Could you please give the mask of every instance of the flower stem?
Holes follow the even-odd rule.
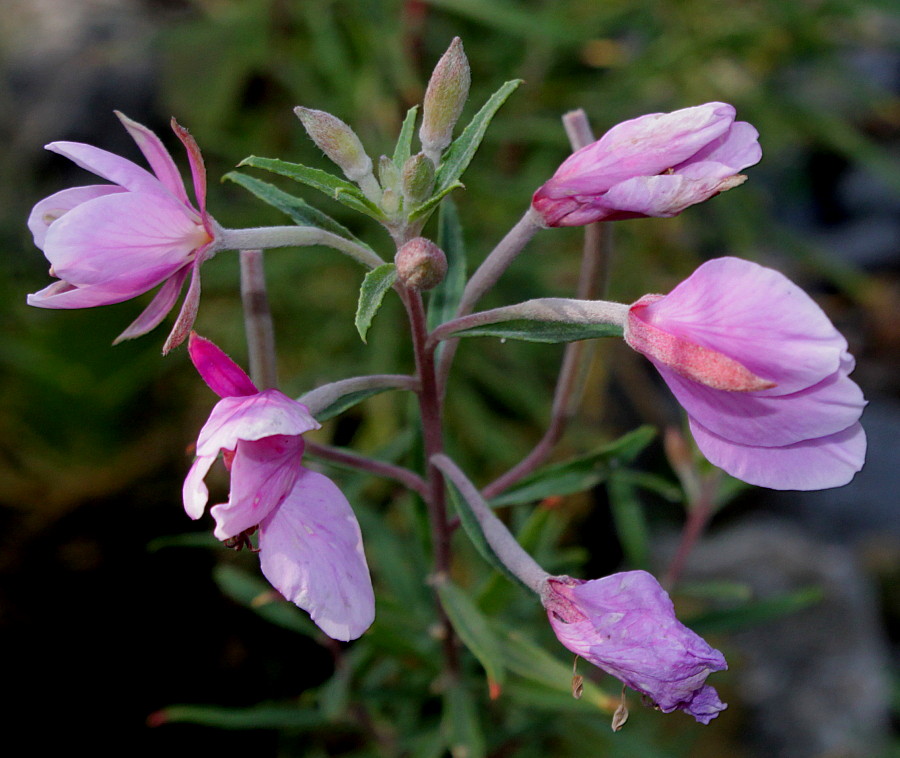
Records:
[[[281,247],[298,247],[320,245],[331,247],[347,255],[368,268],[374,268],[385,263],[383,259],[366,246],[320,228],[308,226],[280,226],[242,229],[224,229],[220,230],[217,248],[238,250],[251,248],[266,249]]]
[[[241,290],[246,336],[249,352],[251,377],[254,383],[260,390],[277,387],[277,368],[273,324],[266,289],[263,253],[261,250],[240,250]]]
[[[308,455],[343,466],[397,481],[424,498],[428,492],[426,483],[419,475],[405,468],[385,462],[372,459],[353,452],[305,440],[305,451]]]

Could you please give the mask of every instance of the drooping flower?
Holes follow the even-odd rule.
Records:
[[[758,162],[762,156],[756,129],[747,122],[736,122],[734,106],[713,102],[668,113],[650,114],[618,124],[597,141],[578,150],[562,163],[551,179],[535,192],[531,205],[548,227],[577,226],[594,222],[646,217],[673,217],[691,205],[704,201],[745,181],[741,170]]]
[[[257,528],[260,560],[263,574],[283,596],[308,612],[315,623],[332,638],[345,641],[359,637],[374,620],[374,595],[357,520],[346,498],[328,477],[305,468],[301,462],[304,447],[303,434],[320,426],[305,406],[272,388],[259,392],[244,372],[213,343],[191,333],[188,351],[203,380],[222,398],[213,409],[197,440],[196,458],[183,486],[184,510],[196,520],[204,513],[209,493],[203,480],[221,451],[232,480],[228,501],[210,508],[216,523],[214,535],[234,547],[245,543]]]
[[[559,641],[568,649],[648,697],[665,713],[681,708],[705,725],[726,708],[714,688],[706,683],[708,674],[728,668],[724,656],[676,619],[671,599],[652,575],[644,571],[629,571],[590,581],[579,580],[564,576],[549,578],[542,589],[542,599],[551,625]]]
[[[200,150],[190,134],[173,120],[171,126],[187,150],[198,207],[189,201],[183,181],[173,160],[155,133],[118,112],[118,116],[153,170],[153,174],[129,160],[90,145],[72,142],[55,142],[45,146],[113,184],[93,185],[62,190],[36,203],[27,222],[37,244],[51,264],[50,274],[60,280],[27,297],[29,305],[56,309],[85,308],[121,302],[163,285],[143,313],[117,338],[116,342],[145,334],[159,324],[176,303],[188,273],[192,279],[179,316],[163,350],[167,352],[186,338],[196,315],[200,292],[199,268],[215,251],[217,225],[206,211],[206,173]]]
[[[701,451],[711,462],[742,481],[775,489],[814,490],[844,485],[862,468],[867,443],[859,418],[866,403],[859,387],[848,376],[855,366],[844,339],[818,305],[807,294],[779,272],[742,259],[725,256],[705,263],[667,295],[646,295],[630,307],[625,327],[626,342],[651,360],[688,415],[691,431]]]

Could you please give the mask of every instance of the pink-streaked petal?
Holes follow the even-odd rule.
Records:
[[[245,372],[236,363],[211,341],[195,333],[191,333],[188,344],[188,351],[191,359],[201,377],[214,392],[222,398],[248,396],[258,394],[258,390]]]
[[[216,404],[199,435],[197,446],[197,455],[215,455],[219,449],[235,450],[238,440],[256,440],[275,435],[300,435],[311,430],[320,428],[320,424],[313,418],[307,407],[286,396],[278,390],[270,389],[251,396],[239,397],[225,397]]]
[[[81,204],[90,200],[110,194],[125,192],[125,189],[117,185],[89,185],[62,190],[38,202],[33,208],[29,216],[27,224],[34,237],[34,242],[37,247],[43,249],[46,234],[50,225],[66,213]]]
[[[168,190],[186,205],[190,206],[182,178],[174,161],[157,135],[146,127],[130,119],[118,110],[114,112],[134,140],[157,177]]]
[[[177,300],[190,267],[185,266],[166,280],[145,310],[113,341],[114,345],[129,339],[135,338],[147,333],[156,327],[170,311]]]
[[[176,201],[178,200],[159,179],[145,169],[127,159],[102,149],[82,143],[60,141],[45,145],[46,149],[66,157],[80,167],[114,183],[120,185],[129,191],[164,196]]]
[[[676,172],[680,172],[689,165],[702,162],[712,162],[721,164],[727,167],[732,174],[757,163],[761,160],[762,152],[758,140],[759,135],[757,129],[747,122],[735,122],[727,132],[716,140],[711,142],[696,153],[684,164],[674,167]]]
[[[189,131],[177,123],[173,117],[171,121],[172,129],[182,142],[188,154],[194,189],[201,216],[206,219],[206,169],[199,147]]]
[[[727,440],[744,445],[778,447],[833,434],[849,427],[859,419],[866,403],[858,385],[841,372],[836,372],[812,387],[789,395],[773,396],[762,393],[736,393],[712,389],[682,377],[660,364],[654,364],[679,402],[691,417],[711,431]]]
[[[216,459],[216,455],[210,456],[198,456],[192,465],[183,485],[183,502],[186,513],[194,520],[198,519],[202,516],[208,501],[208,489],[203,480]]]
[[[164,356],[184,341],[190,333],[197,316],[201,291],[200,272],[201,259],[196,258],[190,266],[191,278],[188,290],[174,325],[163,346],[162,352]]]
[[[838,369],[841,355],[846,352],[847,343],[818,305],[801,289],[779,272],[742,259],[727,257],[706,262],[668,294],[642,309],[640,317],[647,322],[677,336],[730,356],[755,374],[774,381],[777,386],[765,393],[771,395],[789,394],[810,386]]]
[[[637,176],[615,184],[602,198],[600,204],[609,210],[608,216],[613,216],[614,212],[651,217],[671,217],[677,215],[691,205],[705,201],[718,193],[735,186],[729,177],[720,177],[718,171],[711,176],[705,176],[695,179],[688,178],[679,174],[667,174],[652,176]]]
[[[231,466],[231,489],[227,503],[213,506],[211,512],[216,522],[214,534],[220,540],[228,539],[256,526],[275,508],[279,506],[293,486],[300,472],[303,449],[302,438],[295,436],[277,435],[254,441],[239,440]]]
[[[315,623],[334,640],[347,641],[358,638],[370,627],[375,615],[374,595],[358,523],[347,500],[336,486],[322,474],[303,469],[288,497],[261,525],[259,542],[262,571],[275,588],[289,600],[308,612]]]
[[[621,123],[609,130],[600,140],[577,151],[563,163],[548,184],[548,195],[554,197],[575,194],[598,194],[627,179],[637,176],[650,176],[659,174],[687,160],[711,142],[725,134],[733,122],[735,113],[733,106],[722,103],[709,103],[668,113],[650,114]]]
[[[94,307],[122,302],[135,297],[137,293],[131,290],[122,291],[116,287],[115,282],[77,287],[64,280],[54,282],[36,293],[28,294],[26,298],[27,303],[32,306],[50,309],[72,309]]]
[[[140,294],[169,277],[191,259],[195,250],[208,242],[207,232],[186,214],[183,205],[170,197],[129,192],[108,195],[80,204],[51,225],[45,238],[44,253],[52,265],[55,275],[77,285],[116,282],[117,288]]]
[[[778,490],[818,490],[846,485],[863,466],[866,449],[866,437],[861,425],[857,423],[837,433],[781,447],[756,447],[739,445],[714,434],[693,419],[689,419],[691,431],[698,446],[709,461],[740,480],[756,485]]]

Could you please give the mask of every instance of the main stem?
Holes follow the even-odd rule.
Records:
[[[444,578],[449,573],[451,561],[450,543],[451,531],[448,524],[443,473],[431,462],[433,456],[441,454],[443,450],[441,410],[441,401],[437,381],[434,348],[427,345],[428,332],[425,311],[420,292],[402,287],[400,293],[406,307],[410,323],[417,373],[420,383],[418,395],[426,458],[426,502],[429,513],[434,560],[434,572],[437,578]],[[458,678],[459,666],[457,645],[451,624],[435,591],[435,598],[440,624],[440,636],[443,645],[446,675],[453,679]]]
[[[241,290],[246,335],[250,362],[251,378],[259,390],[277,387],[277,370],[273,323],[269,306],[266,288],[263,255],[262,250],[240,250]]]

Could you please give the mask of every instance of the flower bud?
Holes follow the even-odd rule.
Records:
[[[396,191],[388,187],[382,193],[380,201],[380,206],[387,214],[392,216],[400,211],[400,205],[401,197]]]
[[[398,251],[394,259],[398,278],[404,285],[412,289],[421,291],[431,289],[439,284],[445,277],[447,270],[447,261],[444,252],[436,245],[428,239],[421,237],[417,237],[404,244]]]
[[[440,154],[451,142],[453,129],[460,115],[468,95],[470,83],[470,68],[460,39],[456,36],[435,67],[426,90],[423,103],[423,120],[419,133],[421,142],[426,154],[436,162]]]
[[[352,181],[358,181],[372,173],[372,162],[354,131],[340,119],[326,112],[297,106],[294,110],[312,140],[343,172]]]
[[[419,153],[410,157],[404,164],[401,175],[403,195],[407,202],[413,204],[419,204],[430,196],[434,186],[435,178],[435,170],[434,163],[423,153]]]
[[[378,164],[378,176],[381,187],[385,190],[391,190],[398,193],[400,187],[400,173],[392,159],[386,156],[382,155]]]

